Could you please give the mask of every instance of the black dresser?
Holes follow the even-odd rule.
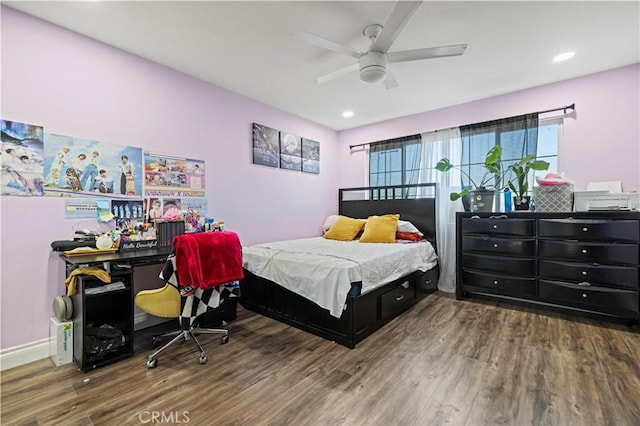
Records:
[[[510,213],[457,213],[457,269],[456,298],[479,294],[495,297],[507,297],[529,302],[583,311],[638,321],[640,317],[639,277],[640,255],[640,212],[535,213],[531,212],[514,212]]]

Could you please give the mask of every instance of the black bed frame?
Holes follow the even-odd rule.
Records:
[[[241,282],[241,295],[240,302],[245,308],[351,348],[413,305],[436,288],[439,275],[439,266],[425,272],[415,272],[369,292],[358,296],[347,296],[346,307],[340,318],[332,317],[328,310],[323,309],[313,302],[292,292],[273,282],[257,276],[245,270],[245,278]],[[366,218],[371,215],[400,214],[400,219],[412,222],[436,248],[435,198],[436,192],[436,183],[379,187],[366,187],[339,189],[339,214],[351,217]]]

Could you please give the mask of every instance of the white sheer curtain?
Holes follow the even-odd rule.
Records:
[[[437,162],[442,158],[449,158],[453,164],[460,164],[462,153],[462,144],[459,127],[449,129],[423,133],[421,137],[423,146],[421,168],[419,179],[419,183],[437,182],[436,215],[436,227],[437,249],[439,257],[441,272],[438,286],[439,290],[446,292],[455,292],[456,272],[456,212],[465,210],[460,199],[454,202],[450,201],[449,195],[452,190],[461,191],[461,174],[456,168],[445,173],[438,171],[434,168]]]

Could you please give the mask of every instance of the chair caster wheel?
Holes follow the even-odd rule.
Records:
[[[158,360],[156,359],[152,359],[147,361],[147,368],[150,369],[155,368],[158,364]]]
[[[223,335],[220,340],[221,344],[227,344],[229,341],[229,336],[227,335]]]
[[[152,337],[152,348],[155,349],[159,348],[162,344],[162,340],[158,338],[154,337],[153,339]]]
[[[201,356],[200,356],[199,360],[199,364],[206,364],[208,360],[207,356],[205,355]]]

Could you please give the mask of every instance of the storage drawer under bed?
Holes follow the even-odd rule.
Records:
[[[395,316],[409,307],[415,302],[415,283],[412,281],[405,281],[401,283],[394,289],[380,296],[381,318],[384,320]]]

